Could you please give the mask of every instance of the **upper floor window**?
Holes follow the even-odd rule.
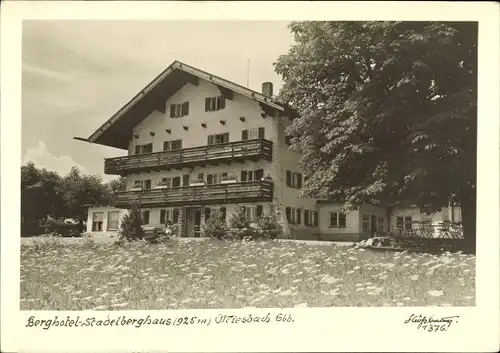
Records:
[[[189,102],[185,102],[181,104],[171,104],[170,107],[170,118],[179,118],[185,116],[189,114]]]
[[[151,143],[147,143],[149,144],[140,145],[136,145],[135,148],[135,154],[139,154],[152,153],[153,151],[153,144]]]
[[[257,128],[254,128],[246,130],[242,130],[242,140],[256,139],[261,138],[265,138],[265,128],[261,127]]]
[[[302,174],[300,173],[292,172],[288,170],[286,172],[286,185],[289,187],[298,188],[299,190],[302,186]]]
[[[151,180],[135,180],[134,183],[134,188],[151,189]]]
[[[219,144],[225,143],[229,142],[229,133],[225,133],[223,134],[219,134],[209,135],[208,138],[208,145]]]
[[[205,100],[205,111],[208,112],[214,111],[221,110],[225,108],[225,97],[222,95],[215,97],[206,97]]]
[[[263,169],[259,169],[257,170],[241,171],[241,175],[240,180],[241,182],[252,181],[257,181],[262,179],[264,175],[263,173]]]
[[[182,140],[174,140],[170,141],[164,141],[163,146],[163,150],[166,151],[173,150],[182,149]]]

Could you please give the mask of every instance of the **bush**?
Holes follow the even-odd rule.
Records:
[[[156,244],[161,243],[165,243],[171,240],[175,235],[177,231],[177,230],[174,224],[171,228],[172,228],[172,234],[166,234],[166,227],[156,228],[155,228],[151,231],[149,231],[145,232],[145,234],[144,239],[148,242]]]
[[[128,215],[125,215],[121,223],[120,227],[119,242],[126,241],[134,241],[143,240],[146,236],[142,227],[141,215],[141,211],[138,204],[134,202],[132,209]]]
[[[246,216],[245,208],[240,207],[239,210],[232,214],[229,222],[230,230],[229,234],[232,239],[236,239],[241,240],[243,239],[248,240],[252,240],[258,238],[258,234],[257,229],[252,226]]]
[[[274,213],[270,212],[269,214],[263,215],[258,219],[257,223],[257,227],[260,237],[267,239],[275,239],[283,236],[283,228],[277,219]]]
[[[212,213],[209,218],[202,226],[202,229],[205,237],[213,238],[218,239],[224,239],[228,237],[228,229],[226,221],[223,217],[223,214],[219,212],[215,213]]]
[[[83,231],[83,225],[78,223],[74,224],[70,223],[65,223],[64,221],[52,219],[48,219],[43,225],[44,231],[45,229],[45,234],[49,233],[50,234],[56,234],[63,237],[72,236],[80,236]]]

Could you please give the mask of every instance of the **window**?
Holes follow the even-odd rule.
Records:
[[[134,183],[134,188],[143,188],[143,181],[141,180],[135,180]]]
[[[302,222],[302,210],[300,209],[293,208],[287,207],[286,210],[286,216],[288,223],[293,224],[301,224]]]
[[[189,114],[189,102],[185,102],[181,104],[171,104],[170,107],[170,118],[179,118],[185,116]]]
[[[256,139],[265,138],[265,128],[261,127],[257,128],[254,128],[242,131],[242,140],[249,140]]]
[[[251,181],[255,181],[260,180],[263,178],[263,169],[257,169],[259,170],[241,171],[241,182]]]
[[[229,133],[225,133],[223,134],[219,134],[209,135],[208,138],[208,145],[220,144],[229,142]]]
[[[185,174],[184,176],[183,174],[182,181],[182,185],[184,186],[188,186],[190,182],[190,176],[189,174]]]
[[[406,216],[404,220],[404,229],[409,230],[413,229],[412,228],[412,217],[410,216]]]
[[[329,227],[332,228],[346,228],[346,214],[342,212],[329,212]]]
[[[287,170],[286,173],[286,185],[289,187],[300,189],[302,186],[302,174],[300,173],[298,173]]]
[[[317,212],[315,211],[305,210],[304,213],[304,224],[307,226],[316,226],[317,224]]]
[[[109,231],[113,231],[118,230],[119,211],[109,211],[108,213],[108,217],[107,230]]]
[[[397,217],[397,220],[396,225],[397,229],[403,229],[404,222],[404,218],[402,217]]]
[[[177,223],[175,222],[174,221],[174,213],[175,209],[162,209],[160,212],[160,222],[161,224],[165,224],[168,222]]]
[[[144,183],[144,187],[143,185],[144,189],[148,190],[146,189],[151,189],[151,180],[145,180]]]
[[[103,212],[94,212],[93,215],[92,231],[102,231],[103,229]]]
[[[257,217],[257,207],[253,205],[251,206],[245,207],[246,216],[247,220],[252,221],[256,221]]]
[[[295,217],[296,224],[301,224],[301,222],[302,210],[300,209],[296,209],[296,219]]]
[[[151,143],[147,143],[149,144],[140,145],[136,145],[135,148],[135,154],[141,154],[152,153],[153,151],[153,144]]]
[[[149,219],[150,211],[148,210],[144,210],[142,211],[141,220],[142,224],[149,224]]]
[[[179,176],[172,178],[172,187],[180,187],[181,185],[181,180],[180,176]]]
[[[206,97],[205,100],[205,111],[208,112],[221,110],[225,108],[225,98],[222,94],[221,96],[213,97]]]
[[[172,178],[168,177],[163,177],[161,180],[160,185],[163,185],[168,187],[169,188],[173,187],[172,186]]]
[[[292,143],[291,141],[292,137],[287,135],[286,137],[285,135],[285,141],[286,145],[290,146]]]
[[[377,231],[379,232],[383,232],[384,230],[384,217],[380,216],[378,216],[377,219]]]
[[[369,231],[370,229],[370,215],[368,214],[363,214],[362,217],[362,230],[365,231]]]
[[[169,141],[164,141],[163,148],[164,151],[182,149],[182,140],[173,140]]]

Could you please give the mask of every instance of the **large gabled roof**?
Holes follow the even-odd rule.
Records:
[[[175,61],[153,80],[100,127],[86,139],[82,138],[77,139],[122,149],[127,149],[134,127],[146,118],[154,110],[165,112],[166,106],[165,101],[174,94],[188,82],[197,85],[200,79],[206,80],[217,85],[222,93],[227,97],[231,98],[234,93],[241,94],[259,102],[263,110],[270,115],[274,116],[274,112],[278,111],[288,116],[296,116],[295,111],[288,106],[280,103],[265,95],[178,61]]]

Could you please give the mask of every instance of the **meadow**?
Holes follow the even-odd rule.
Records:
[[[436,255],[420,253],[394,252],[375,252],[367,249],[330,245],[315,245],[293,242],[263,241],[250,242],[198,241],[173,241],[167,244],[129,243],[121,246],[110,243],[97,243],[91,240],[68,243],[58,239],[50,239],[21,245],[21,265],[20,302],[21,310],[144,310],[210,308],[278,307],[407,306],[475,306],[475,256],[459,253]]]

